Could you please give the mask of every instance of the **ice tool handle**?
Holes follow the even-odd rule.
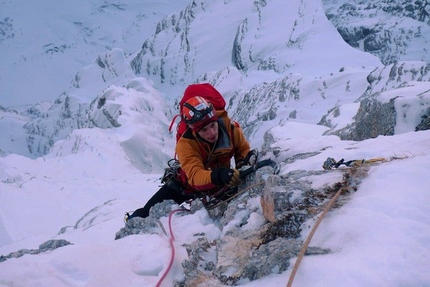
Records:
[[[272,167],[274,170],[273,174],[277,175],[280,171],[280,166],[274,161],[270,159],[266,159],[256,163],[248,168],[243,170],[240,170],[240,178],[243,179],[249,175],[250,174],[263,167],[268,166]]]

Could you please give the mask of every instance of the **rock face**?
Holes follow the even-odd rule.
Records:
[[[324,209],[326,205],[338,190],[342,188],[346,190],[339,198],[334,208],[339,208],[357,188],[363,178],[367,176],[368,164],[351,168],[308,172],[302,171],[296,171],[281,175],[270,175],[270,170],[259,170],[238,189],[247,191],[228,203],[208,212],[216,225],[220,228],[221,234],[217,239],[211,241],[203,234],[199,234],[199,238],[185,245],[188,256],[182,263],[184,278],[174,283],[175,287],[234,285],[258,279],[274,273],[281,273],[289,268],[290,259],[296,257],[302,247],[304,238],[301,237],[301,233]],[[167,216],[174,207],[173,201],[166,201],[151,208],[150,217],[143,219],[131,219],[117,234],[117,239],[131,234],[148,233],[160,233],[162,229],[157,222],[162,216]],[[331,251],[315,247],[309,247],[306,254],[311,255],[325,254]],[[192,213],[202,208],[200,200],[194,200],[191,206]]]
[[[128,59],[120,49],[114,49],[98,56],[91,65],[76,73],[71,86],[48,109],[30,108],[24,113],[31,119],[23,127],[27,135],[23,141],[30,156],[35,158],[47,154],[55,142],[63,139],[76,129],[97,127],[102,128],[116,128],[122,126],[121,117],[135,111],[149,114],[150,106],[141,98],[131,110],[116,100],[123,93],[130,96],[133,89],[139,92],[145,92],[131,86],[138,74],[157,83],[164,83],[182,93],[184,85],[197,81],[208,81],[220,87],[231,81],[242,82],[249,71],[268,71],[277,75],[257,82],[252,86],[228,87],[226,93],[231,115],[240,122],[249,139],[263,126],[269,128],[289,120],[323,124],[331,128],[328,134],[335,134],[344,139],[362,139],[428,128],[428,99],[424,88],[417,92],[407,87],[429,81],[430,57],[427,47],[429,31],[429,6],[426,1],[348,1],[323,0],[324,11],[319,3],[296,1],[291,5],[299,9],[288,17],[274,18],[270,16],[282,6],[282,2],[254,1],[241,6],[241,13],[237,13],[230,2],[193,1],[181,11],[171,14],[159,22],[153,35],[145,40],[140,51]],[[310,53],[305,57],[295,57],[295,53],[306,49],[310,34],[319,34],[322,29],[327,33],[334,34],[330,41],[321,45],[342,45],[342,49],[348,56],[342,60],[343,68],[326,57],[323,62],[318,62],[321,58]],[[218,45],[209,51],[203,40],[199,42],[202,27],[210,27],[209,33],[213,33],[212,11],[225,10],[232,22],[217,21]],[[351,119],[348,126],[337,127],[333,120],[343,116],[342,107],[355,101],[360,107],[355,119]],[[413,127],[401,122],[408,106],[422,105],[422,110],[413,122]],[[318,65],[321,70],[324,63],[326,74],[315,77],[300,72],[302,66]],[[267,41],[265,37],[280,26],[285,27],[285,33]],[[382,65],[378,58],[387,66],[378,68],[371,73],[362,66],[373,67]],[[160,131],[170,121],[163,119],[157,125]],[[349,62],[357,52],[360,63]],[[343,39],[356,49],[345,49]],[[413,101],[404,95],[411,95],[417,98]],[[334,25],[338,31],[332,30],[330,25]],[[361,53],[358,49],[374,54]],[[309,107],[315,108],[309,113]],[[169,113],[167,106],[165,114]]]
[[[396,123],[395,99],[393,97],[388,103],[384,103],[377,99],[365,99],[360,102],[359,109],[355,117],[355,121],[346,127],[335,132],[326,132],[326,134],[334,134],[339,136],[343,140],[353,140],[358,141],[376,137],[380,135],[393,135]],[[324,124],[324,118],[320,123]]]
[[[430,129],[430,109],[427,114],[427,115],[422,116],[422,120],[420,124],[416,127],[415,131],[426,130]]]
[[[115,240],[123,238],[123,237],[135,234],[158,234],[163,233],[167,235],[165,230],[159,219],[164,216],[168,216],[172,210],[172,206],[174,206],[177,204],[172,200],[167,200],[162,203],[156,204],[150,211],[150,215],[146,218],[134,217],[127,221],[125,226],[118,231],[115,236]]]
[[[370,0],[348,1],[323,0],[326,16],[334,25],[342,37],[349,45],[378,56],[385,65],[387,65],[404,60],[410,60],[411,52],[420,53],[422,60],[429,61],[430,55],[426,48],[424,35],[429,35],[430,8],[427,1],[374,1]]]
[[[353,140],[358,141],[376,137],[380,135],[390,135],[421,130],[425,130],[429,128],[428,119],[430,112],[430,95],[428,91],[430,88],[430,64],[423,62],[401,62],[384,67],[375,69],[367,78],[369,85],[366,91],[356,101],[359,106],[356,115],[352,118],[350,123],[344,127],[338,128],[332,124],[331,120],[340,116],[341,107],[330,110],[327,115],[323,116],[319,124],[332,128],[324,134],[333,135],[337,135],[343,140]]]
[[[204,272],[205,276],[217,280],[226,285],[235,285],[242,280],[255,280],[271,274],[275,271],[281,273],[289,267],[289,260],[297,255],[302,245],[301,232],[306,222],[319,214],[339,188],[348,187],[350,192],[343,195],[339,202],[347,200],[349,194],[355,191],[356,187],[366,175],[366,166],[355,169],[314,172],[310,173],[298,171],[279,176],[269,176],[264,186],[229,203],[228,208],[218,221],[222,223],[224,217],[231,217],[233,213],[236,220],[237,214],[242,213],[245,205],[249,215],[242,217],[242,224],[238,224],[234,227],[221,224],[220,227],[224,235],[214,242],[214,246],[205,245],[211,252],[205,251],[201,248],[199,258],[193,257],[188,260],[199,260],[193,266],[213,266],[213,268]],[[246,223],[251,221],[256,214],[264,217],[260,227],[253,229],[246,228]],[[313,247],[308,249],[307,254],[323,254],[331,251]],[[194,279],[186,275],[185,281],[176,286],[193,286],[187,284]],[[207,261],[212,257],[208,255],[214,252],[217,254],[216,261]],[[252,203],[256,198],[260,204],[252,209]],[[189,247],[189,255],[198,250]],[[184,268],[191,265],[187,260]]]
[[[313,45],[310,34],[318,34],[323,33],[330,36],[318,38],[322,45],[337,48],[348,49],[350,54],[354,54],[358,51],[345,45],[326,17],[320,3],[312,2],[292,1],[290,8],[283,17],[272,17],[276,12],[284,8],[285,2],[258,1],[244,2],[237,8],[236,3],[228,1],[219,2],[205,1],[193,1],[186,7],[180,11],[170,15],[158,23],[157,27],[152,36],[143,43],[142,48],[131,61],[131,65],[136,74],[150,78],[156,82],[165,83],[171,85],[182,85],[192,82],[203,74],[221,70],[227,67],[233,67],[242,72],[255,70],[266,71],[272,71],[279,74],[295,72],[294,68],[301,69],[309,65],[318,65],[319,69],[327,72],[339,69],[336,63],[338,58],[344,55],[336,55],[326,54],[324,61],[320,61],[321,57],[310,54],[298,61],[297,53],[308,50],[308,45]],[[359,61],[364,65],[379,64],[379,60],[369,54],[362,54]],[[216,21],[216,26],[214,30],[214,11],[221,11],[227,21]],[[344,57],[345,65],[350,66],[355,61],[354,57]],[[275,35],[267,42],[268,31],[277,31]],[[215,39],[217,43],[208,49],[207,42]],[[202,30],[205,34],[216,35],[211,38],[202,37]],[[209,57],[212,64],[210,70],[206,64]],[[277,27],[284,27],[280,31]],[[332,61],[326,57],[333,57]]]
[[[41,244],[38,249],[22,249],[18,251],[10,253],[9,255],[4,256],[0,256],[0,262],[6,261],[7,259],[14,258],[18,258],[23,256],[27,254],[33,254],[31,255],[37,254],[48,251],[54,250],[61,247],[66,246],[71,244],[69,241],[61,239],[52,239],[54,240],[49,240]]]

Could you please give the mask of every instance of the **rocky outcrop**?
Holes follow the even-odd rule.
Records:
[[[422,120],[419,125],[415,128],[415,131],[429,130],[430,128],[430,109],[427,114],[427,115],[422,116]]]
[[[210,282],[218,281],[229,286],[235,285],[241,280],[255,280],[274,273],[280,273],[286,270],[289,266],[290,259],[296,257],[303,244],[301,234],[305,224],[320,213],[328,202],[340,188],[345,188],[349,191],[342,195],[335,208],[340,207],[357,188],[363,178],[367,176],[368,167],[363,166],[354,169],[311,172],[298,171],[279,176],[270,176],[266,182],[262,196],[255,194],[247,194],[229,203],[230,214],[224,213],[220,219],[221,223],[223,216],[231,216],[231,211],[236,210],[235,217],[236,221],[239,212],[243,214],[243,206],[250,208],[250,203],[256,198],[260,198],[261,204],[257,209],[252,209],[242,219],[242,223],[232,228],[231,225],[220,226],[223,234],[219,239],[212,243],[200,239],[187,246],[187,250],[190,257],[183,264],[185,271],[185,279],[181,282],[177,282],[175,286],[192,286],[189,282],[195,282],[196,278]],[[258,228],[252,229],[247,228],[247,223],[255,216],[255,212],[266,218]],[[307,251],[307,255],[325,254],[331,251],[311,246]],[[197,268],[198,272],[191,272],[191,268]],[[200,267],[206,265],[206,270]],[[212,259],[216,253],[216,260]]]
[[[76,98],[66,94],[64,94],[54,102],[47,112],[28,122],[24,127],[28,135],[27,138],[27,142],[30,153],[37,157],[45,155],[49,152],[54,143],[59,140],[63,139],[75,129],[92,127],[93,126],[88,119],[88,111],[89,105],[81,102]],[[33,114],[32,109],[28,110]]]
[[[327,135],[337,135],[344,140],[352,140],[359,141],[383,135],[384,136],[428,129],[428,118],[430,107],[430,64],[423,62],[400,62],[388,66],[375,69],[367,78],[369,85],[366,91],[356,101],[359,106],[357,112],[345,126],[339,127],[332,124],[332,120],[341,116],[342,106],[333,108],[322,118],[319,124],[332,128],[324,133]]]
[[[61,239],[52,239],[54,240],[49,240],[41,244],[38,249],[22,249],[18,251],[10,253],[9,255],[1,256],[0,257],[0,262],[6,261],[7,259],[14,258],[18,258],[23,256],[29,254],[33,255],[49,251],[54,250],[58,248],[72,244],[69,241]]]
[[[147,218],[135,217],[130,219],[126,222],[125,226],[118,231],[115,236],[115,240],[120,239],[127,236],[135,234],[162,234],[167,235],[166,231],[160,221],[160,217],[167,217],[174,207],[179,208],[173,200],[167,200],[163,202],[158,204],[157,204],[151,208],[149,216]]]
[[[333,134],[337,135],[343,140],[350,140],[359,141],[372,138],[375,138],[380,135],[393,135],[396,123],[396,112],[394,104],[395,98],[386,103],[383,103],[376,99],[365,99],[360,102],[360,106],[353,123],[339,130],[326,132],[325,135]],[[320,124],[324,123],[322,120]]]
[[[234,67],[245,75],[249,71],[269,71],[273,73],[288,75],[293,72],[300,73],[294,69],[309,71],[309,65],[317,65],[319,70],[323,73],[339,69],[339,55],[327,53],[323,62],[312,53],[305,52],[314,44],[312,35],[318,35],[322,30],[327,37],[318,38],[321,45],[325,45],[335,48],[339,47],[345,48],[345,44],[328,21],[320,4],[313,2],[296,1],[290,5],[291,10],[283,17],[271,17],[278,11],[284,9],[283,2],[255,1],[241,3],[238,14],[237,8],[233,2],[192,1],[189,5],[180,11],[170,15],[159,22],[153,35],[144,42],[141,49],[130,62],[135,74],[150,78],[155,82],[166,84],[170,86],[181,86],[193,82],[204,73],[212,73],[227,67]],[[368,54],[360,53],[361,57],[343,57],[346,66],[352,66],[359,58],[361,65],[379,65],[380,61],[375,57]],[[214,17],[214,11],[223,11],[226,21],[220,21],[219,17]],[[358,50],[347,47],[348,54],[356,54]],[[273,38],[268,31],[277,31]],[[208,41],[218,44],[208,47]],[[211,59],[212,66],[207,65],[207,60]],[[302,53],[307,53],[305,57],[297,56]],[[337,59],[332,61],[326,57]],[[203,32],[202,27],[208,29]]]
[[[174,287],[236,285],[242,282],[256,280],[274,273],[281,273],[290,267],[290,260],[298,255],[303,245],[302,231],[309,228],[309,224],[314,221],[339,189],[344,190],[333,209],[341,207],[357,189],[369,169],[369,164],[350,168],[308,172],[299,170],[281,175],[270,175],[270,170],[259,170],[238,189],[247,191],[216,211],[208,210],[208,213],[221,231],[219,238],[211,241],[202,232],[195,241],[184,244],[189,257],[182,262],[184,278],[174,283]],[[144,219],[136,218],[129,220],[117,234],[117,239],[131,234],[148,233],[164,233],[162,225],[157,223],[161,217],[166,216],[178,206],[171,201],[166,201],[156,205],[151,209],[149,217]],[[316,255],[325,254],[332,251],[312,246],[307,249],[306,255]],[[191,205],[191,213],[203,208],[201,200],[194,200]]]
[[[430,29],[428,25],[430,18],[430,7],[427,1],[374,1],[370,0],[360,1],[343,1],[323,0],[326,16],[334,25],[344,40],[350,45],[356,48],[373,54],[380,58],[384,65],[388,65],[403,60],[410,60],[410,54],[419,52],[422,60],[429,61],[430,57],[429,51],[425,48],[428,41],[428,37]]]

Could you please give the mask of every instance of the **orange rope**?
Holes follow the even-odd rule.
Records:
[[[330,209],[334,204],[337,199],[343,191],[347,190],[347,188],[343,187],[336,192],[336,193],[330,201],[315,224],[307,238],[299,254],[294,266],[288,282],[287,287],[291,287],[295,276],[301,261],[302,260],[311,240],[316,230],[324,217]]]

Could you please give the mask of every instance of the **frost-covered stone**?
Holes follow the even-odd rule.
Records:
[[[430,67],[428,63],[422,62],[400,62],[388,66],[375,69],[368,77],[369,86],[366,91],[356,102],[359,103],[359,107],[355,115],[349,120],[349,124],[339,127],[332,125],[329,120],[338,117],[342,107],[331,109],[321,120],[319,124],[325,125],[332,128],[324,133],[327,135],[337,135],[344,140],[352,140],[359,141],[376,137],[381,135],[385,136],[426,129],[426,119],[429,113],[430,107],[430,95],[427,93],[430,88]]]
[[[263,241],[264,229],[259,230],[243,231],[236,230],[235,232],[231,232],[218,240],[217,245],[217,261],[216,268],[214,272],[215,276],[221,280],[225,284],[235,284],[243,275],[245,266],[249,259],[251,254],[250,251],[259,247]]]
[[[430,109],[429,111],[429,115],[424,116],[422,117],[422,121],[420,123],[415,129],[415,131],[429,130],[430,128]]]
[[[180,208],[175,201],[171,200],[166,200],[162,202],[157,204],[156,204],[152,207],[151,208],[148,216],[159,220],[162,217],[167,217],[173,210],[180,209]]]
[[[329,131],[325,133],[327,135],[334,134],[339,136],[343,140],[352,140],[359,141],[371,138],[374,138],[380,135],[393,135],[396,124],[396,112],[394,104],[395,99],[391,99],[388,103],[384,103],[376,99],[365,99],[360,103],[360,107],[355,117],[355,121],[351,124],[339,130]]]
[[[302,242],[300,240],[292,239],[287,239],[280,237],[266,244],[261,245],[258,249],[253,250],[243,268],[243,272],[242,277],[251,280],[259,279],[274,273],[280,273],[288,269],[290,265],[290,259],[296,257],[300,250]]]
[[[427,1],[380,1],[364,0],[343,2],[345,1],[323,0],[326,16],[334,25],[342,37],[349,45],[378,56],[385,65],[402,60],[410,60],[411,54],[419,53],[419,58],[429,61],[430,55],[428,49],[420,49],[417,47],[425,47],[427,42],[430,29],[428,25],[430,15]],[[385,19],[382,21],[375,19]]]
[[[314,214],[309,212],[309,209],[319,206],[326,200],[327,196],[333,192],[333,189],[338,188],[339,182],[343,182],[343,175],[341,171],[333,170],[328,173],[324,171],[307,172],[303,171],[294,171],[281,176],[272,177],[268,180],[261,199],[261,203],[264,215],[267,220],[274,223],[279,221],[288,220],[291,229],[298,229],[303,222]],[[318,177],[318,186],[314,186],[312,180]],[[299,229],[296,234],[299,234]]]
[[[153,206],[150,210],[149,216],[145,218],[138,217],[134,217],[127,220],[125,226],[118,231],[115,236],[115,239],[120,239],[127,236],[135,234],[162,234],[166,235],[166,231],[160,221],[160,218],[169,216],[170,212],[172,212],[174,206],[178,207],[176,203],[172,200],[166,200]]]
[[[34,255],[40,253],[49,251],[72,244],[68,241],[63,239],[52,239],[54,240],[49,240],[41,244],[38,249],[22,249],[18,251],[10,253],[10,254],[5,256],[3,255],[0,256],[0,262],[6,261],[7,259],[14,258],[18,258],[28,254]]]
[[[49,240],[39,245],[39,248],[40,252],[57,249],[57,248],[69,245],[71,244],[69,241],[61,239],[55,240]]]
[[[215,268],[215,263],[216,255],[215,244],[211,244],[205,237],[201,237],[194,242],[185,245],[186,251],[187,249],[188,258],[182,262],[182,266],[184,270],[185,278],[180,282],[175,282],[175,287],[187,287],[198,286],[203,283],[208,285],[204,286],[212,286],[207,282],[218,282],[218,284],[213,286],[219,286],[221,282],[215,279],[212,274]],[[208,260],[202,261],[202,258],[212,258],[212,260]]]
[[[142,234],[162,234],[163,230],[161,228],[162,225],[160,225],[159,220],[151,217],[143,218],[139,217],[135,217],[130,219],[126,222],[125,226],[118,231],[115,236],[115,240],[131,235]]]
[[[248,189],[239,196],[231,200],[216,216],[212,217],[214,223],[219,227],[221,232],[219,237],[210,241],[205,234],[199,234],[197,239],[184,245],[189,256],[182,263],[184,278],[174,282],[174,287],[209,286],[233,286],[243,282],[253,281],[275,273],[281,273],[290,268],[290,260],[298,255],[303,245],[302,231],[311,229],[310,223],[315,222],[328,203],[339,190],[343,191],[332,208],[336,209],[347,201],[349,197],[358,187],[366,176],[370,168],[369,163],[352,167],[331,170],[311,171],[298,170],[280,175],[272,175],[273,170],[259,170],[240,186],[239,190]],[[161,229],[157,224],[158,218],[168,215],[176,207],[172,201],[166,201],[151,208],[151,216],[145,219],[132,219],[128,221],[125,228],[130,230],[119,232],[116,237],[125,236],[124,232],[132,234],[153,232],[160,233]],[[326,254],[332,251],[315,246],[308,246],[305,255],[317,255]],[[192,201],[191,209],[203,208],[200,201]]]

